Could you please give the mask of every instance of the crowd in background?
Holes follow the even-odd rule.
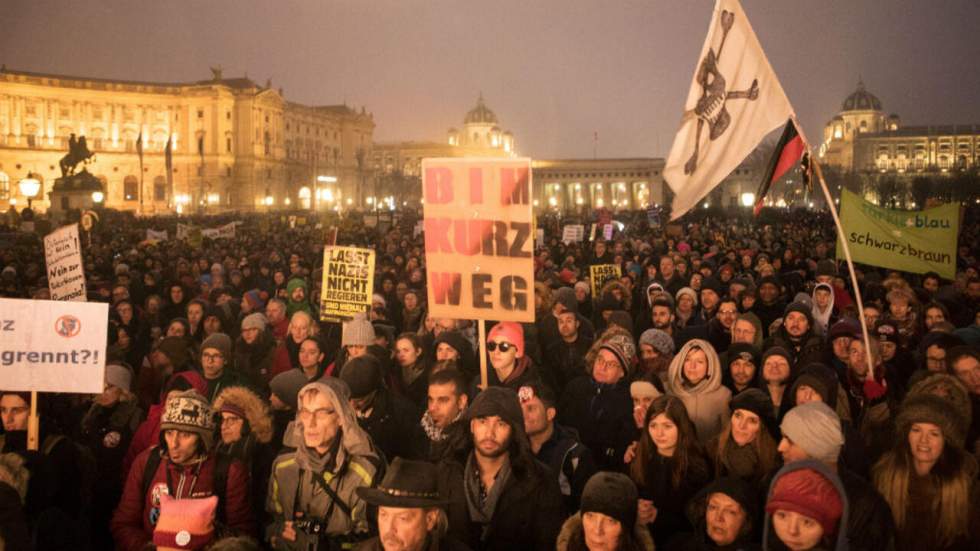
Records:
[[[412,551],[442,549],[763,549],[954,550],[980,547],[980,273],[977,213],[967,209],[960,233],[955,279],[856,266],[871,350],[866,350],[853,286],[844,263],[835,260],[836,232],[827,213],[767,211],[759,218],[713,211],[690,214],[679,225],[649,225],[646,212],[620,212],[614,237],[561,242],[564,224],[595,222],[550,214],[537,217],[545,238],[534,242],[534,323],[487,322],[486,350],[480,350],[476,321],[428,316],[424,242],[413,212],[367,220],[359,213],[318,217],[302,213],[146,219],[105,211],[82,247],[89,299],[110,304],[105,391],[100,395],[40,394],[40,449],[26,449],[30,393],[0,389],[0,539],[8,549],[379,549]],[[324,238],[336,229],[337,244],[375,249],[375,286],[370,310],[342,323],[319,321]],[[38,236],[0,224],[0,297],[49,299],[43,250]],[[147,240],[146,229],[175,231],[178,222],[213,227],[240,219],[234,239],[203,240],[198,248],[183,240]],[[590,265],[618,265],[620,277],[591,283]],[[488,386],[481,385],[480,354],[486,354]]]

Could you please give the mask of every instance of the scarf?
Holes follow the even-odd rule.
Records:
[[[505,460],[497,474],[492,487],[484,493],[479,470],[474,452],[469,455],[464,471],[464,482],[466,498],[470,519],[474,522],[483,525],[483,531],[481,535],[481,540],[485,537],[487,528],[494,514],[496,506],[511,473],[510,457],[505,455]]]
[[[298,441],[295,454],[295,459],[301,470],[309,471],[312,473],[322,473],[329,466],[334,466],[336,462],[336,458],[343,435],[342,429],[339,429],[327,453],[322,456],[314,449],[307,447],[302,432],[302,424],[298,422],[295,425],[295,430]]]
[[[444,431],[436,425],[429,412],[427,410],[422,417],[420,423],[430,441],[439,442],[446,440],[448,436]],[[462,414],[462,410],[451,420],[450,425],[460,419]]]

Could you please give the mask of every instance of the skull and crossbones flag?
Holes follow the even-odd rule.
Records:
[[[675,194],[671,219],[677,219],[692,208],[738,166],[757,146],[766,135],[786,122],[794,112],[738,0],[717,0],[709,29],[689,91],[682,120],[664,169],[664,178]]]

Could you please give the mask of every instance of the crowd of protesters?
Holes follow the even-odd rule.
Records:
[[[179,220],[208,226],[240,219],[234,239],[204,240],[198,248],[181,240],[146,241],[146,229],[176,231],[177,219],[142,219],[106,211],[82,247],[90,300],[110,303],[105,391],[98,395],[40,394],[39,450],[26,449],[31,393],[0,390],[0,549],[57,551],[63,549],[368,550],[706,550],[710,549],[951,550],[980,548],[980,281],[976,213],[967,210],[960,237],[955,279],[857,266],[871,351],[866,350],[853,285],[835,254],[835,230],[826,214],[766,212],[758,219],[714,212],[696,213],[678,225],[650,227],[643,212],[616,213],[622,225],[612,238],[561,243],[563,223],[586,221],[539,216],[545,239],[535,243],[534,323],[490,322],[483,351],[475,321],[428,316],[424,246],[412,213],[369,225],[359,214],[318,218],[266,214]],[[342,323],[321,322],[318,308],[324,237],[336,227],[338,243],[377,251],[371,310]],[[37,237],[0,224],[0,297],[48,299],[43,249]],[[589,280],[590,265],[619,265],[621,276],[597,285]],[[488,385],[481,384],[480,354],[486,355]]]

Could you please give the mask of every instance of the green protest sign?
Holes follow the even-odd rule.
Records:
[[[870,265],[915,273],[935,272],[946,279],[954,279],[955,273],[960,211],[958,204],[946,204],[933,208],[920,211],[906,211],[881,208],[846,190],[842,190],[840,217],[847,241],[853,260]],[[843,249],[838,242],[837,259],[844,259]]]

